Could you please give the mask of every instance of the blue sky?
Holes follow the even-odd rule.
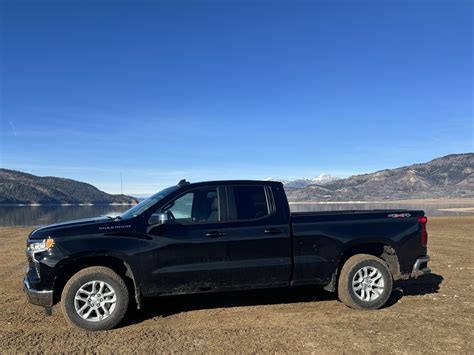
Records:
[[[283,178],[311,177],[323,172],[343,176],[426,161],[445,154],[473,151],[473,6],[471,1],[216,1],[19,1],[1,1],[1,101],[0,166],[39,174],[61,176],[89,182],[108,192],[120,193],[120,172],[123,172],[124,194],[147,194],[185,178],[192,181],[213,179],[278,177]]]

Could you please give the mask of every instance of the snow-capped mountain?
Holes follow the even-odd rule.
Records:
[[[315,184],[321,185],[325,185],[340,179],[340,178],[330,175],[331,174],[322,173],[317,177],[313,179],[312,178],[312,183]]]
[[[329,183],[334,182],[340,179],[331,175],[323,173],[316,177],[311,179],[305,178],[298,179],[294,180],[286,180],[278,179],[271,177],[264,179],[266,181],[278,181],[282,182],[285,187],[292,188],[304,188],[310,185],[325,185]]]

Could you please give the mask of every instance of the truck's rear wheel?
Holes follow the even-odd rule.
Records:
[[[124,317],[128,306],[129,296],[127,287],[123,279],[111,269],[104,267],[89,267],[78,272],[68,281],[62,293],[61,301],[63,312],[69,323],[84,329],[93,331],[110,329],[117,325]]]
[[[366,254],[358,254],[348,259],[343,266],[340,275],[338,285],[338,295],[340,300],[346,305],[352,308],[359,309],[377,309],[381,307],[386,303],[390,296],[392,291],[392,276],[389,269],[383,260],[374,256]]]

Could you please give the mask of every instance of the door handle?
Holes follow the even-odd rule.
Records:
[[[209,231],[211,232],[207,232],[205,236],[210,238],[214,238],[221,237],[225,236],[225,233],[217,231]]]
[[[274,228],[267,228],[269,229],[265,229],[264,233],[267,234],[278,234],[282,233],[282,231],[278,229]]]

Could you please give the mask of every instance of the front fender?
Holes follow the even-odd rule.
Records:
[[[51,266],[59,270],[72,263],[78,262],[87,258],[116,258],[127,264],[139,284],[141,271],[140,256],[143,240],[130,235],[109,235],[103,234],[101,235],[92,235],[78,236],[63,238],[57,240],[50,259],[45,262]]]

